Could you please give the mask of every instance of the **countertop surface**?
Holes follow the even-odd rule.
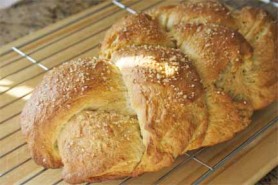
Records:
[[[9,8],[0,10],[0,46],[10,42],[44,27],[81,11],[102,2],[103,0],[39,0],[23,0]],[[278,166],[267,175],[261,180],[257,184],[261,185],[264,184],[278,184]],[[278,9],[272,6],[267,5],[263,3],[258,3],[254,0],[237,0],[241,4],[245,4],[251,1],[254,5],[254,1],[256,5],[268,10],[271,14],[277,18],[277,13]],[[231,5],[232,1],[225,0]],[[5,1],[10,1],[8,0],[2,0]]]
[[[81,11],[95,5],[105,0],[43,0],[22,0],[9,8],[0,10],[0,46],[10,42],[44,27]],[[1,1],[10,1],[8,0],[0,0]]]

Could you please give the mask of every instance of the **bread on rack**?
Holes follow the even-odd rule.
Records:
[[[145,172],[155,171],[172,164],[176,157],[190,150],[213,145],[227,140],[248,126],[254,111],[265,107],[277,99],[277,48],[277,26],[264,10],[248,7],[238,10],[228,8],[216,1],[194,1],[178,5],[159,7],[145,13],[127,16],[113,25],[106,34],[102,44],[99,58],[86,58],[70,61],[50,71],[36,89],[22,111],[21,118],[21,126],[33,158],[38,164],[48,168],[56,168],[63,167],[63,178],[69,183],[94,182],[140,175]]]

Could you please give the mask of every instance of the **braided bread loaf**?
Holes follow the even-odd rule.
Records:
[[[276,36],[277,32],[275,24],[263,10],[247,7],[240,10],[229,9],[216,1],[196,1],[174,6],[168,6],[156,8],[144,14],[130,15],[117,22],[107,33],[102,44],[99,58],[86,58],[65,63],[49,72],[33,93],[23,110],[21,117],[22,130],[27,139],[32,156],[37,163],[48,168],[58,168],[63,166],[63,178],[70,183],[91,182],[134,176],[147,172],[155,171],[172,164],[175,158],[189,150],[212,145],[228,140],[248,125],[253,111],[264,107],[276,100],[277,77]]]

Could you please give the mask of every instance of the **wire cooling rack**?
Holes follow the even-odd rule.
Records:
[[[10,70],[13,72],[4,72],[0,79],[1,85],[6,83],[10,86],[4,87],[1,91],[0,95],[5,95],[5,93],[16,96],[11,100],[4,100],[0,105],[0,109],[11,108],[19,101],[23,100],[27,100],[32,92],[32,89],[25,88],[23,93],[19,87],[20,92],[18,96],[16,93],[17,88],[22,84],[38,77],[53,68],[61,64],[61,63],[49,67],[42,62],[66,50],[95,36],[96,35],[106,31],[111,25],[109,25],[83,38],[44,57],[37,60],[34,56],[39,52],[50,46],[59,43],[60,40],[66,39],[72,35],[77,33],[90,25],[98,23],[107,17],[113,16],[113,14],[124,10],[132,14],[137,14],[137,11],[130,7],[140,2],[140,0],[128,2],[128,5],[116,0],[113,0],[112,3],[104,5],[104,6],[94,11],[80,17],[46,33],[20,44],[16,46],[13,46],[8,50],[2,53],[2,56],[8,55],[14,52],[18,54],[18,57],[13,57],[13,59],[5,63],[0,63],[0,69],[8,69],[12,69],[12,65],[17,62],[21,61],[26,63],[23,67]],[[270,128],[274,126],[278,119],[277,115],[269,118],[268,121],[263,124],[259,125],[254,124],[241,133],[239,135],[229,142],[234,143],[234,147],[227,152],[221,158],[216,161],[212,162],[203,159],[202,156],[210,148],[204,148],[194,151],[189,152],[179,158],[171,168],[158,176],[153,182],[153,184],[163,184],[164,180],[170,176],[185,165],[189,165],[192,161],[203,167],[204,170],[196,176],[192,182],[192,184],[200,184],[222,167],[241,151],[249,145]],[[44,45],[38,45],[33,48],[31,52],[27,53],[21,49],[35,42],[39,41],[52,34],[89,16],[94,13],[100,13],[104,8],[109,8],[114,5],[119,7],[123,10],[118,10],[102,16],[100,19],[92,21],[91,23],[79,28],[72,32],[64,34],[63,36],[53,40]],[[39,67],[41,71],[37,73],[10,85],[8,78],[25,70],[33,66]],[[15,152],[26,146],[26,142],[22,142],[17,145],[11,146],[7,149],[1,150],[0,156],[0,160],[11,156]],[[25,159],[8,167],[0,172],[0,177],[3,178],[30,161],[30,156]],[[7,139],[13,137],[17,138],[16,134],[19,134],[21,128],[10,129],[9,132],[0,135],[1,144],[5,143]],[[19,183],[22,184],[27,184],[37,177],[46,173],[47,169],[43,168],[39,168],[37,171]],[[8,115],[0,120],[0,126],[4,125],[4,128],[8,128],[7,123],[11,120],[16,119],[20,113],[20,111]],[[93,45],[62,62],[64,62],[83,55],[98,48],[98,44],[93,44]],[[162,4],[164,0],[156,1],[140,10],[143,11],[158,5]],[[118,184],[127,184],[132,182],[133,178],[126,178],[126,179],[119,181]],[[60,177],[57,181],[51,184],[59,184],[63,181]],[[275,7],[278,4],[269,0],[268,3],[272,3]],[[249,133],[248,137],[240,137],[247,133]],[[239,137],[244,139],[238,142]]]

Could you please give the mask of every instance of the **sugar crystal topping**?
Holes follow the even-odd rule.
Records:
[[[96,80],[98,71],[101,71],[101,79],[97,79],[103,81],[103,83],[106,83],[110,72],[108,68],[108,62],[104,62],[96,58],[85,58],[81,59],[77,59],[73,61],[67,62],[57,67],[52,70],[45,76],[43,81],[41,85],[41,89],[39,88],[40,92],[40,96],[37,96],[38,100],[34,102],[36,106],[42,105],[44,108],[44,105],[51,107],[52,110],[56,109],[62,106],[67,109],[71,109],[71,104],[66,102],[83,95],[91,86],[92,82]],[[101,66],[97,68],[98,65],[102,65]]]
[[[201,90],[195,86],[201,83],[196,72],[191,66],[187,57],[180,50],[161,47],[151,46],[143,45],[145,46],[133,46],[126,51],[126,48],[123,53],[127,53],[131,51],[131,55],[136,52],[136,56],[142,56],[142,58],[137,60],[137,62],[133,71],[140,74],[140,79],[133,80],[133,83],[141,83],[150,82],[153,84],[158,84],[160,87],[168,89],[172,91],[172,95],[167,98],[170,100],[176,102],[178,101],[181,102],[188,99],[193,99],[197,93],[195,91]]]

